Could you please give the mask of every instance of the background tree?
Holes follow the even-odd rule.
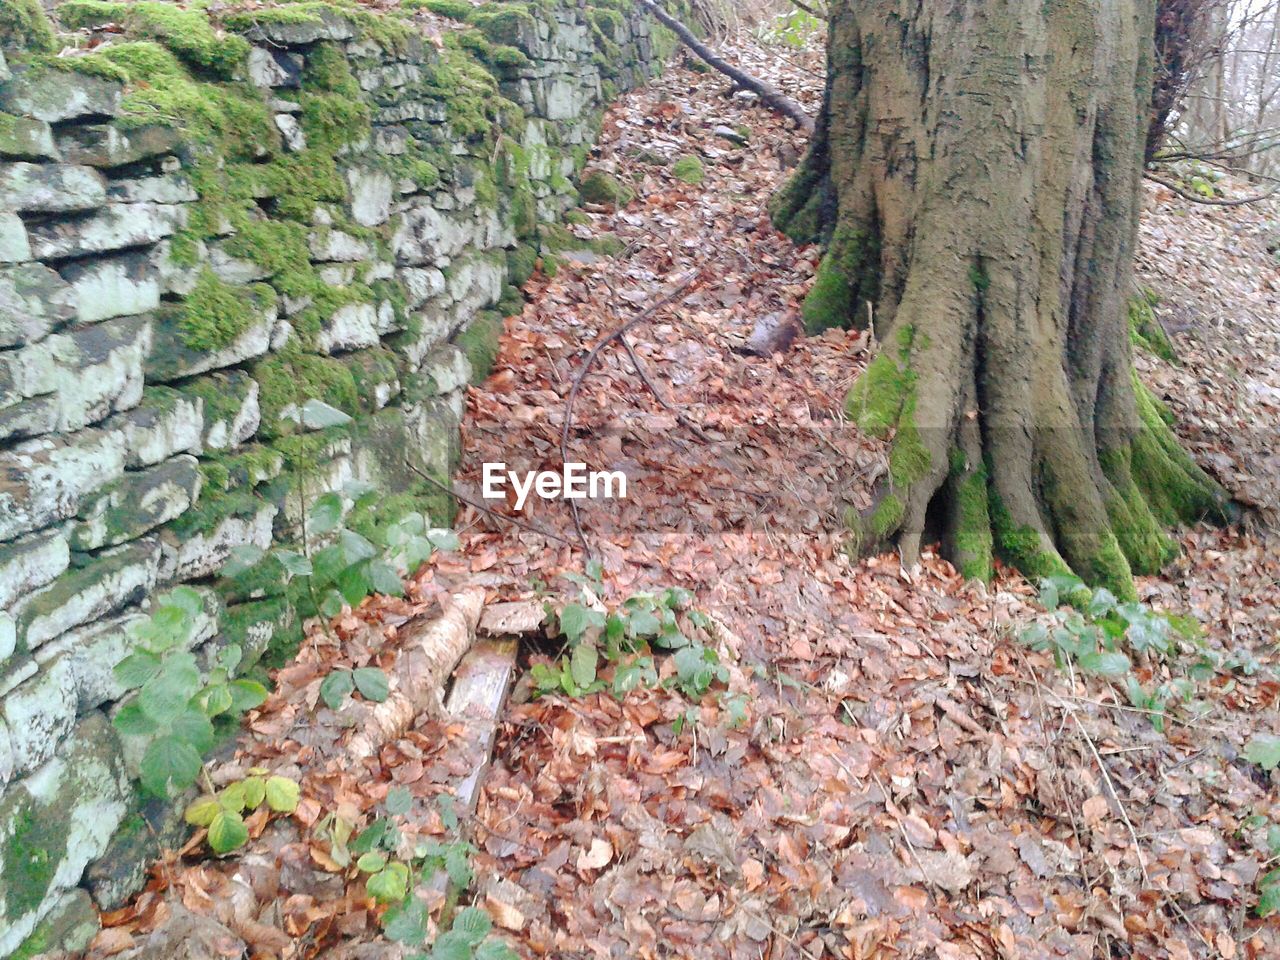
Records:
[[[847,323],[872,326],[880,349],[846,400],[849,414],[870,432],[891,437],[889,468],[872,507],[850,519],[868,547],[895,541],[909,563],[926,535],[940,534],[946,552],[967,576],[989,576],[993,547],[1031,576],[1072,571],[1125,597],[1133,594],[1131,572],[1157,570],[1174,552],[1165,524],[1228,516],[1229,500],[1183,451],[1169,427],[1168,413],[1134,378],[1126,313],[1151,96],[1154,4],[1146,0],[937,0],[922,4],[883,0],[838,0],[830,4],[827,94],[811,145],[798,173],[774,201],[775,221],[800,241],[823,240],[828,247],[803,312],[810,331]]]

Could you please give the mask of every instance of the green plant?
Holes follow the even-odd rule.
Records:
[[[202,769],[202,757],[215,745],[215,721],[232,726],[240,714],[264,702],[268,691],[257,681],[234,677],[243,653],[238,645],[229,645],[219,651],[216,664],[203,675],[191,648],[197,637],[197,627],[208,618],[203,595],[189,587],[179,587],[157,598],[150,616],[132,623],[126,630],[132,645],[130,654],[114,666],[114,676],[126,690],[137,690],[137,694],[118,711],[113,723],[123,735],[145,739],[146,745],[139,772],[143,789],[156,797],[170,797],[194,785]]]
[[[766,41],[786,46],[797,50],[805,48],[822,30],[822,22],[816,17],[798,8],[793,8],[788,11],[775,17],[771,23],[762,30],[762,36]]]
[[[661,685],[675,690],[694,703],[689,719],[697,715],[696,704],[717,687],[724,688],[730,672],[715,650],[698,638],[710,626],[707,617],[692,605],[692,596],[681,588],[670,588],[658,593],[637,593],[606,612],[593,600],[602,592],[598,567],[588,571],[588,576],[567,575],[581,585],[586,601],[566,604],[555,619],[566,650],[554,662],[533,664],[531,674],[537,695],[560,693],[574,698],[607,691],[619,699],[637,688],[656,688],[660,682],[656,655],[668,656],[672,669]],[[725,698],[723,689],[714,690],[733,727],[746,721],[746,697],[740,694]],[[683,714],[675,723],[677,734],[686,725]]]
[[[291,778],[271,774],[264,768],[251,768],[247,776],[228,785],[220,791],[213,791],[198,798],[188,805],[185,814],[186,821],[194,826],[207,828],[207,841],[214,854],[221,856],[243,846],[250,837],[243,817],[244,810],[254,811],[265,803],[269,810],[276,813],[288,814],[296,810],[300,795],[299,784]]]
[[[1035,649],[1052,651],[1059,668],[1077,667],[1083,671],[1114,680],[1124,679],[1126,696],[1133,707],[1145,713],[1155,729],[1164,733],[1169,706],[1177,701],[1189,705],[1195,698],[1197,680],[1206,679],[1222,666],[1220,658],[1201,644],[1194,621],[1158,612],[1139,602],[1121,602],[1106,588],[1091,589],[1075,576],[1057,575],[1040,580],[1040,604],[1053,613],[1053,624],[1034,623],[1021,631],[1020,640]],[[1168,661],[1184,649],[1198,654],[1198,658],[1187,675],[1147,688],[1135,674],[1131,655]]]

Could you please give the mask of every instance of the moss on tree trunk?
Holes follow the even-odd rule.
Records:
[[[1124,597],[1133,595],[1132,573],[1156,571],[1175,551],[1165,525],[1229,516],[1230,500],[1182,451],[1161,408],[1133,377],[1127,312],[1140,199],[1142,155],[1150,96],[1153,4],[1140,0],[941,0],[925,4],[836,0],[831,6],[826,98],[809,151],[796,175],[773,201],[775,222],[798,240],[826,242],[827,251],[802,313],[811,332],[833,325],[871,326],[882,348],[847,398],[848,413],[867,431],[891,438],[890,467],[871,509],[850,519],[866,550],[894,542],[912,563],[925,536],[940,536],[946,552],[967,576],[987,577],[994,552],[1033,576],[1069,570]]]

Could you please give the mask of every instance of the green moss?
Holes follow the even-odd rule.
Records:
[[[227,14],[222,19],[226,26],[237,31],[246,31],[257,25],[286,24],[324,24],[327,19],[340,18],[352,23],[362,37],[369,39],[391,53],[402,53],[407,49],[414,34],[412,29],[407,23],[385,11],[373,12],[355,0],[277,0],[277,5]]]
[[[361,100],[337,93],[303,93],[297,98],[302,108],[301,123],[309,148],[318,149],[328,152],[337,152],[344,147],[363,141],[369,137],[371,115],[369,106]]]
[[[985,292],[990,287],[990,279],[984,265],[980,262],[970,266],[969,274],[970,282],[976,291],[980,294]]]
[[[841,227],[834,232],[816,274],[814,283],[800,310],[807,332],[819,333],[828,328],[848,326],[862,301],[874,302],[878,294],[878,243],[864,231]]]
[[[1169,425],[1170,413],[1134,376],[1133,381],[1141,427],[1131,443],[1131,468],[1134,481],[1154,515],[1167,525],[1202,521],[1229,522],[1235,515],[1229,497],[1192,459],[1183,448]]]
[[[5,866],[7,894],[5,904],[5,918],[12,922],[25,915],[40,905],[49,889],[67,842],[66,831],[49,829],[41,821],[33,803],[24,797],[18,801],[24,806],[13,820],[13,832],[5,842],[3,862]]]
[[[1131,450],[1127,447],[1103,452],[1100,457],[1101,465],[1111,487],[1106,493],[1105,504],[1110,524],[1119,544],[1135,573],[1146,574],[1156,573],[1177,555],[1177,545],[1167,536],[1132,476]]]
[[[247,57],[250,46],[241,36],[219,36],[212,26],[205,10],[198,7],[186,8],[156,0],[134,0],[130,2],[101,2],[97,0],[69,0],[58,7],[58,15],[65,24],[74,27],[92,27],[113,23],[121,26],[129,39],[156,40],[193,68],[223,78],[231,78]]]
[[[830,193],[830,187],[815,170],[815,166],[807,158],[801,167],[770,200],[769,211],[775,226],[799,245],[815,243],[822,237],[822,220],[821,212]]]
[[[490,3],[473,11],[469,21],[483,32],[486,38],[494,43],[516,47],[527,51],[537,36],[536,22],[528,5],[519,3]]]
[[[404,0],[402,6],[408,9],[420,9],[424,8],[437,15],[462,22],[468,21],[476,9],[473,5],[465,0]]]
[[[462,350],[471,364],[472,372],[471,383],[480,383],[489,375],[500,348],[500,337],[503,331],[503,319],[501,314],[486,310],[480,314],[454,338],[455,345]]]
[[[0,50],[24,54],[54,52],[57,48],[57,41],[51,25],[39,0],[5,0],[0,6]]]
[[[310,399],[317,399],[355,417],[360,411],[359,393],[354,377],[348,366],[333,358],[304,353],[290,345],[278,354],[260,361],[253,367],[252,374],[260,385],[259,402],[262,414],[261,436],[267,439],[278,437],[292,427],[291,421],[282,421],[280,413],[290,406],[298,406]]]
[[[635,191],[606,172],[597,170],[584,177],[579,184],[578,191],[582,200],[587,203],[621,207],[635,199]]]
[[[1170,339],[1154,313],[1153,307],[1157,300],[1149,290],[1130,299],[1127,308],[1131,340],[1133,344],[1169,362],[1176,363],[1177,357]]]
[[[671,168],[672,175],[683,182],[696,185],[703,182],[705,175],[701,159],[693,155],[685,155],[678,159]]]
[[[275,295],[271,288],[258,283],[249,287],[235,287],[219,279],[211,270],[205,269],[201,273],[192,291],[183,302],[177,321],[180,338],[189,349],[199,351],[214,351],[228,346],[260,320],[265,312],[274,304]]]
[[[349,355],[342,360],[348,367],[351,372],[362,407],[366,412],[374,412],[378,407],[376,395],[380,388],[397,384],[399,379],[399,365],[396,354],[389,350],[376,346]]]
[[[1069,576],[1074,574],[1056,551],[1051,552],[1043,549],[1040,534],[1029,525],[1017,526],[999,494],[992,490],[989,499],[989,508],[996,550],[999,556],[1032,580],[1058,575]]]
[[[1096,548],[1075,559],[1075,574],[1091,586],[1108,588],[1120,601],[1130,602],[1138,600],[1130,565],[1115,536],[1107,530],[1100,537]]]
[[[988,580],[992,577],[993,541],[986,470],[984,465],[970,466],[960,452],[952,457],[952,479],[957,517],[953,548],[958,569],[966,579]]]
[[[846,414],[867,434],[883,438],[898,424],[903,410],[914,397],[915,375],[909,366],[911,330],[903,331],[907,338],[896,354],[886,347],[881,350],[855,382],[846,401]]]
[[[564,216],[564,222],[571,225],[589,226],[592,222],[591,217],[583,211],[579,210],[568,210]]]
[[[524,286],[535,271],[538,258],[538,250],[533,244],[523,243],[507,252],[507,274],[509,282],[518,287]]]
[[[892,493],[887,493],[881,499],[869,516],[868,522],[871,530],[877,538],[884,539],[894,532],[900,525],[905,515],[905,505],[899,497]]]
[[[277,478],[284,466],[283,456],[277,451],[261,445],[251,445],[229,454],[207,454],[202,458],[200,466],[205,485],[214,487],[221,492],[252,488],[262,483]]]

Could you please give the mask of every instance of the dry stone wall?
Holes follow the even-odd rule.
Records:
[[[456,6],[468,25],[411,11],[377,17],[347,2],[287,4],[224,17],[222,23],[163,3],[64,2],[54,16],[76,38],[50,41],[33,0],[16,0],[0,18],[0,521],[0,957],[82,938],[95,927],[91,902],[113,908],[136,887],[166,816],[135,790],[136,758],[109,722],[124,692],[111,671],[131,646],[127,630],[157,592],[180,582],[196,585],[207,598],[208,623],[195,639],[207,655],[226,642],[244,646],[246,670],[271,646],[284,651],[298,631],[286,599],[257,584],[217,576],[235,546],[292,540],[308,499],[356,480],[379,486],[387,509],[413,504],[442,521],[449,505],[412,468],[445,480],[453,467],[465,385],[488,370],[502,322],[539,255],[550,269],[572,238],[555,224],[576,201],[574,186],[608,98],[652,73],[660,59],[648,27],[619,0],[594,7],[567,0]],[[62,50],[102,28],[107,42],[84,54]]]

